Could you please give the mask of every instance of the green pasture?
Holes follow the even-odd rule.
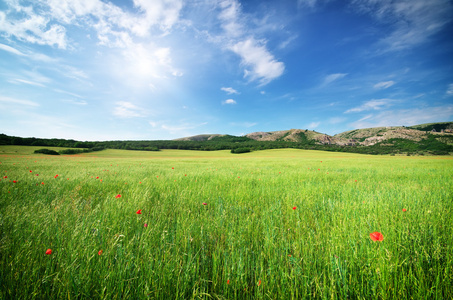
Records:
[[[48,156],[32,153],[41,147],[0,146],[0,299],[453,299],[453,271],[453,160],[451,156],[379,156],[287,149],[269,150],[233,155],[228,151],[190,151],[168,150],[154,152],[111,150],[75,155]],[[374,232],[382,233],[384,241],[372,241],[369,235]]]

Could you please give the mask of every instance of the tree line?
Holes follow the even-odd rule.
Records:
[[[419,141],[415,141],[404,139],[392,139],[370,146],[347,146],[320,144],[306,138],[299,142],[285,141],[281,140],[277,141],[258,141],[245,137],[239,137],[227,135],[215,137],[206,141],[188,141],[166,140],[138,141],[111,141],[93,142],[87,141],[83,142],[74,140],[58,139],[26,138],[10,136],[0,133],[0,145],[18,145],[52,147],[59,147],[81,149],[87,149],[83,152],[94,151],[99,151],[103,149],[118,149],[129,150],[158,151],[162,149],[196,150],[203,151],[232,150],[233,153],[244,153],[250,151],[254,151],[270,149],[289,148],[312,150],[318,150],[340,152],[348,152],[366,154],[405,154],[412,155],[419,154],[447,155],[453,152],[453,138],[449,138],[448,143],[441,142],[432,135],[427,139]],[[72,152],[68,151],[62,154],[69,154]],[[77,153],[81,153],[80,151],[71,151]]]

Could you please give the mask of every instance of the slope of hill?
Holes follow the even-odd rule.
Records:
[[[207,151],[218,150],[257,150],[283,148],[291,148],[376,154],[426,154],[447,155],[453,152],[453,122],[443,122],[417,125],[409,127],[400,126],[394,127],[382,127],[358,129],[337,134],[333,136],[309,130],[294,129],[269,132],[255,132],[242,136],[236,136],[224,134],[204,134],[172,140],[124,141],[82,142],[73,140],[55,139],[25,138],[9,136],[0,133],[0,145],[15,145],[48,146],[76,148],[102,149],[106,148],[117,149],[155,151],[163,149],[203,150]]]

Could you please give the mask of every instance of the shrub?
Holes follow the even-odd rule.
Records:
[[[251,149],[249,148],[235,148],[237,149],[233,149],[232,148],[231,153],[235,153],[237,154],[251,152]]]
[[[38,149],[40,150],[35,150],[34,153],[44,154],[51,155],[59,155],[59,153],[53,150],[47,149]]]

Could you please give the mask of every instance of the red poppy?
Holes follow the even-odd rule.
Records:
[[[100,250],[98,253],[98,255],[101,255],[103,252],[103,250]]]
[[[142,213],[140,208],[136,213],[137,214],[141,214]]]
[[[58,174],[53,177],[56,178],[59,176],[59,175]]]
[[[408,211],[404,208],[401,210],[404,212]]]
[[[298,208],[295,206],[291,209],[296,210]]]
[[[228,286],[230,284],[230,280],[228,278],[227,282]]]
[[[47,255],[48,255],[52,254],[52,250],[51,249],[47,249],[45,253]]]
[[[372,232],[374,233],[370,233],[370,238],[374,241],[383,241],[384,237],[383,237],[382,233],[378,232]]]
[[[261,280],[259,280],[258,285],[259,287],[261,284]]]
[[[207,203],[202,203],[203,205],[207,205]]]
[[[28,171],[31,173],[32,173],[32,170]]]
[[[171,168],[174,169],[174,167]]]
[[[147,228],[148,226],[148,224],[146,223],[144,223],[144,227]]]
[[[13,183],[17,183],[17,181],[15,180],[13,180]]]
[[[121,195],[119,194],[114,197],[116,198],[121,198]]]
[[[5,179],[9,177],[5,176],[2,178],[6,178]]]
[[[43,185],[44,185],[44,182],[40,183]]]
[[[96,179],[99,179],[99,177],[96,177]]]

